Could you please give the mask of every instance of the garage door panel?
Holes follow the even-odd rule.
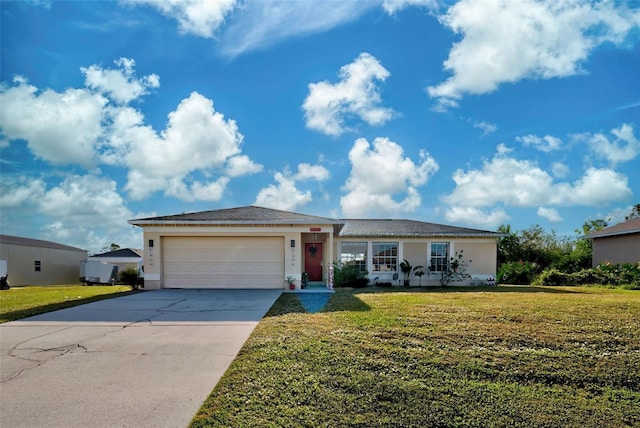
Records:
[[[284,237],[164,237],[163,242],[164,287],[188,288],[283,288],[284,252]]]

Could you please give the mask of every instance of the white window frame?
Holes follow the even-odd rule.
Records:
[[[446,270],[446,268],[448,265],[450,256],[451,248],[451,244],[448,242],[434,242],[436,241],[430,243],[429,250],[429,257],[430,257],[428,261],[429,271],[435,273],[440,273]],[[444,254],[442,253],[441,248],[445,248]],[[438,245],[437,249],[433,249]]]
[[[372,271],[378,273],[398,273],[398,262],[400,246],[398,242],[372,242],[372,250],[371,254],[372,260]],[[389,255],[376,256],[376,254],[383,253],[389,249],[393,250],[395,246],[395,254]],[[382,266],[386,267],[383,269],[379,268]],[[394,258],[396,262],[392,262]]]
[[[368,260],[367,262],[368,252],[368,243],[365,241],[345,241],[340,243],[340,261],[342,266],[354,263],[359,266],[359,270],[363,271],[367,270]],[[349,246],[354,246],[358,245],[362,246],[363,252],[354,253],[352,247],[349,251],[345,251],[345,248]]]

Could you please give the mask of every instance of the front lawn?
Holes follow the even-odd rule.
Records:
[[[578,287],[494,287],[469,289],[393,290],[338,290],[320,313],[307,313],[296,294],[284,294],[258,326],[192,422],[192,427],[297,426],[320,427],[409,427],[450,426],[473,427],[509,426],[554,427],[613,427],[640,426],[640,292]]]
[[[104,299],[111,298],[130,293],[132,288],[128,286],[90,286],[66,285],[64,286],[35,286],[15,287],[0,291],[0,323],[11,321],[43,313]]]

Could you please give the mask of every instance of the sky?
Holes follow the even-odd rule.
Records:
[[[260,1],[228,0],[0,1],[0,231],[4,234],[49,240],[97,252],[112,243],[137,248],[142,247],[142,231],[127,223],[128,219],[254,205],[334,218],[400,218],[491,230],[508,223],[516,232],[537,225],[561,235],[575,236],[585,221],[604,218],[614,225],[640,200],[640,1],[521,0],[396,0]]]

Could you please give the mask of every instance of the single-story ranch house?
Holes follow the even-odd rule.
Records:
[[[497,239],[500,233],[409,220],[387,219],[375,220],[333,219],[253,206],[129,220],[130,224],[143,228],[144,242],[145,289],[172,288],[285,288],[285,278],[295,277],[296,288],[300,288],[302,273],[307,272],[309,284],[328,284],[330,267],[334,261],[357,263],[367,270],[371,282],[391,282],[398,285],[402,277],[400,265],[405,258],[413,265],[425,265],[425,277],[411,279],[411,285],[439,285],[440,269],[457,251],[463,250],[465,260],[472,260],[467,269],[473,280],[495,278],[497,259]]]

